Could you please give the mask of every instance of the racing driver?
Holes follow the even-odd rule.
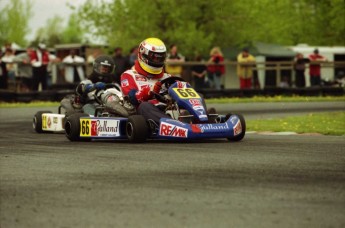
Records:
[[[87,79],[80,82],[76,89],[76,93],[79,95],[81,104],[82,102],[83,107],[83,111],[88,114],[93,115],[95,114],[96,108],[99,104],[99,101],[96,101],[96,96],[104,103],[106,107],[119,114],[123,116],[127,116],[135,113],[135,109],[130,103],[125,101],[120,103],[118,97],[113,94],[107,92],[106,90],[109,85],[113,83],[114,76],[115,64],[112,57],[107,55],[101,55],[94,60],[93,66],[93,70],[91,74]],[[114,88],[120,91],[119,85],[114,84]],[[122,107],[124,107],[126,111],[124,111]]]
[[[162,89],[162,85],[159,81],[172,76],[166,73],[163,70],[165,62],[167,49],[164,43],[159,38],[148,38],[141,42],[138,48],[138,58],[135,62],[134,66],[129,70],[125,71],[121,76],[121,88],[123,93],[128,96],[131,103],[137,107],[137,112],[146,119],[151,119],[157,123],[158,123],[161,118],[171,118],[167,115],[159,107],[166,105],[154,98],[154,93],[160,93]]]

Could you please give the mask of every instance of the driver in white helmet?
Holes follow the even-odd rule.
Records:
[[[137,112],[145,117],[145,119],[151,119],[157,123],[158,123],[161,118],[169,118],[159,106],[164,105],[154,98],[154,93],[162,93],[162,84],[159,82],[171,76],[170,74],[165,73],[163,69],[164,67],[166,56],[166,46],[159,38],[148,38],[141,42],[138,48],[138,58],[135,62],[135,64],[131,69],[124,72],[121,76],[121,88],[124,94],[129,96],[131,103],[137,107]]]

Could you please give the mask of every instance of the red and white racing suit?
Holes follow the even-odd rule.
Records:
[[[137,105],[143,102],[147,101],[154,105],[162,104],[158,100],[154,99],[153,95],[150,91],[155,91],[155,84],[160,81],[166,78],[171,77],[171,75],[166,73],[165,74],[163,70],[160,74],[153,75],[143,70],[140,65],[138,61],[136,61],[134,66],[129,70],[125,71],[121,76],[121,88],[124,95],[129,97],[132,104]],[[160,92],[165,89],[166,88],[162,88]]]

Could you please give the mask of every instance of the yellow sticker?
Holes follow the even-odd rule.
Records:
[[[173,89],[181,99],[182,99],[199,98],[200,98],[200,97],[196,91],[192,88],[173,88]]]
[[[47,129],[47,116],[44,114],[42,114],[42,129]]]
[[[84,119],[80,118],[80,136],[85,136],[83,137],[91,136],[91,120],[89,119]]]

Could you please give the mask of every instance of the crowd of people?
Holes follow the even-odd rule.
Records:
[[[16,90],[24,92],[30,91],[47,90],[49,85],[49,76],[51,63],[61,63],[64,72],[63,81],[67,83],[75,84],[86,79],[87,75],[85,68],[85,64],[91,64],[101,53],[99,50],[84,58],[77,53],[75,49],[71,49],[68,55],[62,59],[57,58],[54,54],[49,53],[45,44],[41,43],[35,48],[27,48],[25,53],[15,54],[16,50],[7,45],[1,50],[1,56],[0,60],[1,66],[0,89],[8,89],[8,82],[12,81],[20,80],[20,88]],[[225,58],[220,47],[213,47],[210,51],[208,59],[204,59],[201,55],[197,55],[191,60],[197,63],[189,68],[192,83],[196,90],[211,88],[217,90],[224,88],[223,82],[226,74]],[[318,52],[316,48],[313,53],[306,58],[301,53],[297,53],[293,65],[295,76],[294,86],[300,88],[306,87],[305,76],[306,64],[309,62],[310,86],[321,86],[321,63],[328,60]],[[250,53],[248,48],[243,48],[241,52],[237,55],[237,74],[240,89],[250,89],[256,87],[254,77],[256,62],[255,57]],[[128,55],[124,55],[122,47],[116,47],[112,55],[115,66],[113,81],[120,84],[121,76],[126,70],[130,69],[134,66],[140,55],[140,47],[134,46],[130,51]],[[163,71],[171,75],[183,77],[184,72],[183,64],[187,59],[179,52],[177,44],[171,44],[164,58],[164,62]],[[285,86],[293,86],[288,84]]]

